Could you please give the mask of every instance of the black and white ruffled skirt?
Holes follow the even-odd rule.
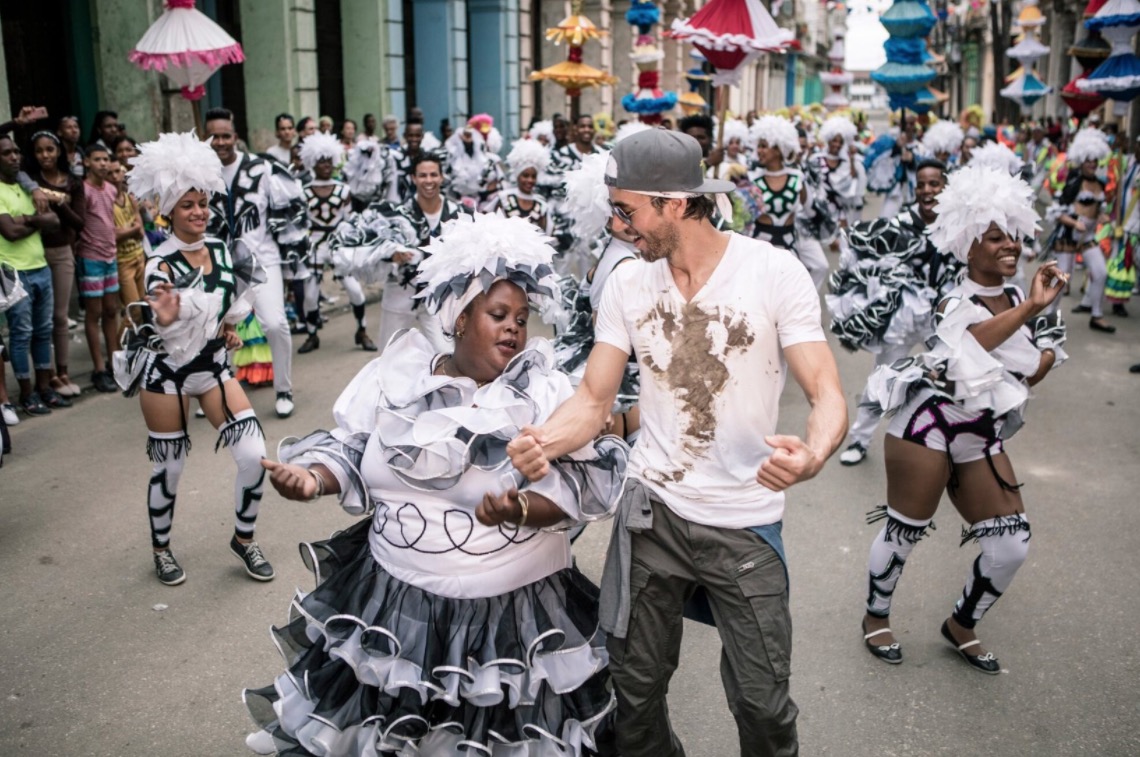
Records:
[[[615,699],[610,687],[604,634],[597,621],[598,588],[574,568],[565,569],[506,594],[488,598],[454,599],[433,594],[392,577],[372,557],[368,542],[370,517],[326,541],[301,545],[302,556],[319,581],[315,590],[294,599],[289,623],[271,631],[289,667],[269,687],[244,690],[243,699],[260,730],[247,738],[247,745],[258,754],[307,755],[486,755],[497,757],[594,754],[610,740]]]

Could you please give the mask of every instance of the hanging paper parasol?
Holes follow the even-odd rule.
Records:
[[[1132,39],[1140,28],[1140,0],[1108,0],[1092,18],[1087,20],[1084,25],[1092,31],[1098,31],[1111,46],[1110,56],[1085,78],[1076,82],[1077,86],[1081,91],[1100,94],[1114,101],[1114,112],[1119,116],[1127,112],[1127,103],[1140,94],[1140,60],[1132,51]]]
[[[690,18],[673,20],[670,35],[676,39],[691,42],[705,57],[716,70],[713,76],[713,85],[718,86],[739,84],[744,63],[764,52],[781,52],[795,38],[791,31],[780,28],[759,0],[711,0]]]
[[[1087,76],[1082,74],[1071,81],[1061,89],[1061,98],[1070,109],[1075,116],[1082,118],[1088,115],[1105,102],[1106,98],[1098,94],[1083,91],[1079,86]]]
[[[143,70],[154,70],[164,74],[181,88],[183,98],[196,102],[205,94],[204,84],[222,65],[243,62],[244,56],[241,46],[215,22],[196,9],[194,0],[167,0],[164,12],[147,31],[128,56],[129,60]]]
[[[929,59],[924,40],[938,21],[924,0],[895,0],[891,7],[879,19],[890,35],[884,44],[887,62],[871,73],[872,80],[881,85],[889,95],[891,109],[914,108],[918,101],[918,96],[936,76],[934,70],[923,64]]]
[[[578,100],[583,88],[615,84],[618,78],[582,62],[584,42],[597,39],[607,33],[597,28],[589,19],[581,14],[581,0],[574,0],[570,15],[557,26],[547,29],[545,37],[556,45],[564,41],[569,45],[567,60],[530,74],[530,81],[551,81],[565,89],[567,95],[572,98],[572,116],[576,118],[578,111]]]
[[[626,14],[626,21],[637,29],[638,33],[630,56],[639,73],[636,91],[623,96],[622,107],[627,111],[637,115],[642,123],[655,124],[662,122],[662,113],[672,109],[679,99],[675,92],[665,92],[659,87],[660,77],[659,65],[665,54],[658,46],[652,31],[653,27],[660,23],[660,10],[655,3],[648,0],[634,0]]]
[[[1052,91],[1052,87],[1047,86],[1032,69],[1026,69],[1019,77],[1008,86],[999,91],[1001,95],[1018,103],[1023,110],[1028,110],[1043,97]]]
[[[1023,39],[1005,52],[1007,56],[1019,62],[1021,66],[1012,77],[1007,78],[1008,85],[1000,90],[1000,95],[1017,103],[1023,111],[1027,111],[1044,96],[1052,92],[1052,87],[1048,86],[1042,81],[1033,68],[1034,63],[1049,52],[1049,48],[1036,40],[1037,31],[1045,22],[1045,17],[1037,6],[1036,0],[1026,0],[1016,22],[1023,29]]]
[[[819,73],[820,83],[831,90],[823,99],[822,104],[830,110],[836,110],[849,106],[849,101],[844,89],[854,81],[854,75],[844,70],[846,25],[846,8],[842,3],[838,3],[828,13],[828,29],[831,40],[828,56],[831,70]]]
[[[703,84],[711,81],[712,77],[699,67],[691,68],[686,74],[685,78],[690,87],[690,91],[682,94],[679,98],[679,104],[685,115],[694,115],[708,111],[708,104],[699,91]]]

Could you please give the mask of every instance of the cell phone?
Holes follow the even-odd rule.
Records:
[[[35,120],[40,120],[48,118],[48,111],[46,107],[42,106],[38,106],[32,109],[31,118]]]

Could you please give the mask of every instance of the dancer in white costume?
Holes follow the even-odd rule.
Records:
[[[882,411],[893,414],[886,442],[887,504],[873,512],[869,521],[887,521],[871,545],[863,633],[866,646],[874,656],[892,665],[903,661],[900,645],[889,626],[892,601],[900,575],[916,543],[925,535],[944,491],[967,524],[961,543],[977,542],[980,548],[960,597],[940,632],[972,668],[988,674],[1000,673],[1000,664],[976,637],[975,626],[1008,588],[1027,555],[1031,529],[1013,469],[1003,445],[1020,428],[1029,389],[1065,359],[1060,334],[1041,313],[1059,294],[1065,278],[1052,262],[1038,268],[1027,296],[1003,281],[1014,273],[1023,238],[1035,234],[1038,222],[1029,185],[1005,171],[967,167],[953,174],[939,200],[938,215],[930,230],[933,243],[968,265],[968,277],[940,303],[935,337],[929,352],[879,369],[869,382],[870,398]]]
[[[317,578],[317,588],[294,598],[291,622],[273,631],[289,667],[272,685],[243,695],[259,730],[246,741],[255,752],[352,756],[364,754],[593,754],[603,750],[615,702],[609,684],[605,635],[598,626],[597,588],[571,565],[568,525],[608,517],[619,499],[629,450],[619,438],[604,437],[552,463],[557,474],[523,486],[506,453],[506,443],[523,425],[542,422],[572,391],[568,379],[554,367],[549,341],[527,337],[529,312],[558,297],[550,249],[537,229],[524,221],[490,215],[452,220],[419,270],[425,306],[441,317],[456,338],[454,352],[440,355],[416,329],[400,333],[391,347],[354,377],[333,408],[337,427],[284,444],[281,463],[266,462],[274,486],[287,498],[305,501],[336,493],[347,511],[370,516],[329,540],[302,548]]]

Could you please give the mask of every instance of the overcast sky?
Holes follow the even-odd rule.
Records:
[[[878,13],[890,7],[891,0],[849,0],[847,4],[850,11],[848,18],[848,31],[846,41],[846,58],[845,65],[847,69],[859,71],[873,70],[887,61],[882,44],[889,36],[878,19]]]

